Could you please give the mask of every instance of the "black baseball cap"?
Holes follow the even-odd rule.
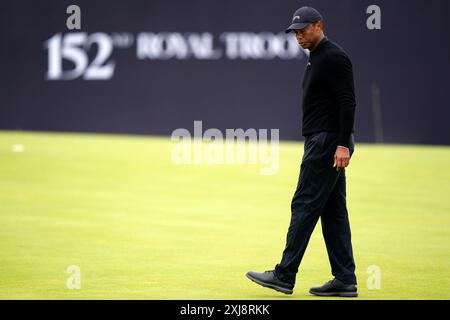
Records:
[[[311,23],[313,23],[322,20],[322,15],[315,9],[311,7],[304,6],[296,10],[293,17],[291,24],[286,30],[285,32],[288,33],[293,30],[298,29],[302,29]]]

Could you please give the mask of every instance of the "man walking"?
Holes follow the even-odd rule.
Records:
[[[303,121],[302,134],[305,138],[304,153],[301,165],[299,180],[291,205],[291,220],[287,235],[286,244],[281,261],[273,270],[260,273],[251,271],[247,273],[247,277],[258,284],[288,294],[293,294],[297,272],[311,235],[320,216],[322,229],[334,279],[319,287],[310,288],[310,293],[322,296],[338,296],[357,297],[357,285],[351,239],[351,234],[346,203],[346,181],[345,170],[354,151],[354,123],[355,101],[352,63],[342,48],[325,37],[322,15],[312,7],[302,7],[295,12],[292,22],[286,32],[294,31],[299,44],[305,49],[309,49],[310,55],[303,81]]]

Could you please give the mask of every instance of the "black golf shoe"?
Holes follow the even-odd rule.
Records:
[[[284,282],[278,279],[273,270],[269,271],[266,271],[262,273],[255,272],[251,271],[246,274],[247,277],[254,282],[264,287],[270,288],[282,293],[289,294],[293,293],[294,284]]]
[[[309,292],[314,295],[321,296],[331,296],[352,297],[358,297],[357,289],[357,285],[353,284],[345,284],[339,280],[335,278],[335,279],[329,281],[322,286],[314,287],[310,288]]]

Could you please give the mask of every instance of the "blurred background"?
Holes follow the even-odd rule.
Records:
[[[205,128],[279,128],[282,140],[301,140],[301,83],[307,56],[297,45],[293,35],[283,34],[295,10],[305,4],[316,7],[324,16],[327,36],[345,49],[353,61],[357,99],[355,138],[361,142],[432,144],[450,144],[448,84],[450,80],[450,45],[448,39],[450,3],[444,0],[416,1],[400,1],[312,0],[307,3],[292,0],[280,1],[265,0],[229,1],[194,0],[66,1],[1,1],[0,8],[1,40],[0,129],[121,133],[170,135],[175,128],[192,128],[194,120],[202,120]],[[73,3],[81,8],[81,30],[68,30],[66,9]],[[366,23],[371,15],[366,8],[375,3],[381,10],[381,29],[370,30]]]

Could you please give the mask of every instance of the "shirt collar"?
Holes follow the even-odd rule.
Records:
[[[329,41],[327,37],[325,35],[322,40],[319,43],[315,49],[315,50],[310,53],[311,55],[315,55],[325,43]]]

